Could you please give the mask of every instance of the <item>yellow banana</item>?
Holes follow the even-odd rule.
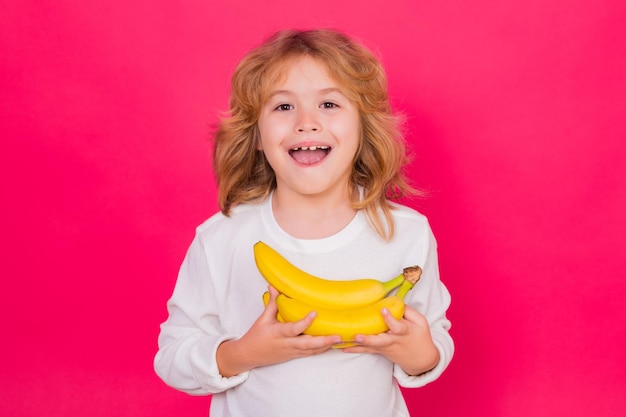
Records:
[[[386,307],[395,319],[400,319],[404,313],[405,305],[402,299],[395,295],[389,296],[370,305],[358,308],[337,310],[315,307],[298,300],[290,298],[282,294],[277,297],[276,301],[281,321],[292,322],[300,320],[312,311],[316,311],[317,315],[312,324],[302,333],[315,336],[328,335],[339,335],[343,342],[351,342],[357,334],[370,335],[386,332],[388,328],[383,318],[381,310]]]
[[[330,280],[314,276],[303,271],[288,261],[274,249],[262,242],[254,244],[254,254],[257,267],[266,280],[281,293],[291,298],[300,300],[314,306],[324,308],[356,308],[372,304],[384,298],[389,292],[402,284],[405,278],[402,274],[386,282],[382,282],[375,279],[367,278],[345,281]]]
[[[403,273],[404,281],[403,281],[395,295],[402,300],[403,300],[406,295],[413,287],[419,280],[421,276],[422,271],[419,266],[411,266],[403,269]],[[270,293],[266,291],[262,296],[263,302],[266,307],[269,302]],[[279,321],[284,321],[280,315],[278,312]]]
[[[422,271],[419,266],[405,267],[403,273],[404,280],[395,295],[389,296],[369,305],[356,308],[330,309],[311,305],[305,302],[280,294],[276,300],[278,310],[277,319],[282,322],[292,322],[300,320],[312,311],[316,311],[317,315],[314,322],[302,333],[312,335],[339,335],[343,342],[332,347],[343,348],[356,345],[352,342],[356,334],[368,335],[381,333],[387,331],[388,327],[384,321],[381,312],[382,308],[387,308],[395,319],[399,319],[403,316],[405,307],[403,299],[406,295],[420,279]],[[264,305],[268,304],[270,296],[269,292],[264,292],[263,297]]]

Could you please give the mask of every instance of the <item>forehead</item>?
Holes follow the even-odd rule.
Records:
[[[286,59],[281,62],[276,64],[268,70],[266,75],[264,93],[268,94],[275,89],[289,80],[290,81],[297,77],[320,77],[327,78],[332,84],[339,84],[337,78],[332,74],[328,65],[321,60],[310,56],[305,55]]]

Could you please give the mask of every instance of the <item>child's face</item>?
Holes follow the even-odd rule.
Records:
[[[269,98],[263,106],[258,123],[260,134],[260,142],[257,147],[263,151],[276,176],[278,193],[296,193],[302,195],[326,195],[330,192],[346,193],[356,153],[360,143],[359,114],[358,109],[341,91],[340,85],[330,76],[325,66],[309,56],[298,59],[291,64],[285,75],[270,91]]]

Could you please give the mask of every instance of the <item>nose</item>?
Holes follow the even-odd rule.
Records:
[[[298,133],[302,133],[317,132],[321,130],[321,125],[314,111],[305,109],[301,109],[298,113],[298,117],[295,126]]]

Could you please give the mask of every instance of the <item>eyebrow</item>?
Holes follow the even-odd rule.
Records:
[[[339,93],[345,96],[345,95],[342,91],[342,90],[336,87],[328,87],[330,88],[325,88],[318,91],[321,94],[327,94],[335,92]],[[269,99],[277,95],[283,94],[288,95],[295,95],[295,93],[289,90],[279,90],[271,92],[268,96],[268,100]]]

